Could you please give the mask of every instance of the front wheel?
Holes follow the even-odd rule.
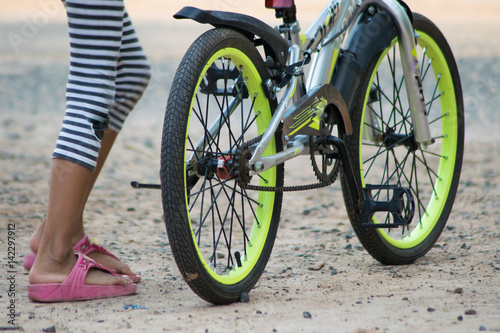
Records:
[[[346,140],[352,159],[358,183],[364,187],[368,184],[377,185],[394,185],[407,188],[412,192],[415,202],[415,215],[411,224],[406,227],[370,229],[362,226],[364,215],[360,214],[343,191],[352,226],[364,248],[376,259],[384,264],[408,264],[427,253],[438,239],[449,217],[458,187],[464,146],[464,115],[462,91],[458,70],[450,48],[442,34],[432,22],[420,15],[414,13],[414,26],[417,38],[417,51],[432,136],[435,144],[425,147],[416,143],[413,133],[397,40],[371,63],[364,78],[352,115],[354,134]],[[394,223],[390,213],[378,213],[373,216],[373,223]],[[375,200],[388,201],[391,195],[387,189],[374,193]]]
[[[166,227],[173,255],[182,275],[192,290],[202,298],[214,304],[223,304],[239,301],[241,293],[247,292],[256,284],[268,261],[277,231],[283,194],[264,191],[248,191],[244,185],[254,185],[274,187],[283,185],[284,170],[282,165],[270,169],[254,177],[249,176],[248,161],[252,155],[252,146],[265,131],[272,117],[276,102],[268,100],[263,91],[263,84],[268,78],[266,67],[257,49],[244,35],[229,29],[219,28],[208,31],[197,39],[187,52],[176,73],[168,101],[164,122],[161,158],[161,170],[162,198]],[[270,155],[279,152],[283,148],[279,136],[274,136],[263,155]]]

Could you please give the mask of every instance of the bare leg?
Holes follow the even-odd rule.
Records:
[[[109,129],[106,130],[102,141],[96,168],[93,173],[89,170],[91,174],[89,184],[87,190],[84,192],[85,194],[83,203],[77,214],[74,215],[79,217],[74,230],[69,239],[71,239],[71,246],[73,246],[83,238],[85,234],[83,222],[83,213],[90,194],[95,183],[115,141],[118,133]],[[126,264],[104,254],[97,252],[92,252],[87,255],[101,264],[120,273],[131,275],[136,275]],[[47,217],[40,225],[33,235],[30,241],[30,247],[33,252],[38,253],[39,248],[46,222]]]
[[[63,159],[54,159],[52,163],[48,210],[36,259],[29,275],[29,283],[34,284],[63,282],[71,271],[76,261],[72,248],[72,237],[76,231],[81,220],[81,211],[85,203],[92,175],[92,170]],[[87,284],[127,284],[132,282],[127,278],[116,277],[97,270],[90,270],[85,280]]]

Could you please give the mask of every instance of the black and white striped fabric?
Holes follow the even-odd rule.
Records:
[[[66,91],[66,113],[52,158],[61,158],[72,161],[92,170],[95,168],[103,132],[107,127],[119,133],[126,118],[141,97],[149,81],[150,75],[150,65],[143,51],[125,8],[122,0],[65,0],[68,21],[70,45],[70,68]]]

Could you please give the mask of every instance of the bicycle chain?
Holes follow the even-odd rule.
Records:
[[[239,184],[242,189],[257,191],[278,192],[286,192],[305,191],[310,190],[317,189],[329,186],[335,182],[335,178],[329,181],[325,182],[321,182],[312,184],[302,185],[289,186],[275,187],[266,186],[250,185],[242,183],[240,178],[238,176],[237,180]],[[258,143],[262,139],[262,135],[242,144],[236,151],[235,157],[236,156],[239,158],[241,152],[249,147],[254,144]]]

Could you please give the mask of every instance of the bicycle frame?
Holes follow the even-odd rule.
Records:
[[[285,115],[299,99],[320,86],[331,83],[333,73],[342,44],[356,43],[359,36],[356,23],[352,27],[352,22],[365,12],[378,7],[389,15],[390,24],[396,28],[400,49],[411,117],[413,123],[415,139],[418,143],[425,146],[432,143],[420,78],[420,72],[416,54],[414,33],[409,15],[399,0],[331,0],[308,29],[304,36],[300,35],[299,21],[287,23],[273,29],[255,18],[240,14],[221,12],[208,12],[189,7],[184,8],[173,17],[178,18],[189,18],[202,23],[207,23],[217,26],[225,26],[246,31],[252,34],[260,35],[267,48],[279,63],[286,61],[288,66],[294,71],[271,120],[259,143],[254,146],[252,156],[249,162],[250,175],[256,175],[299,155],[307,152],[309,135],[297,135],[287,143],[288,138],[284,137],[285,145],[284,151],[270,156],[262,157],[263,153],[284,119]],[[341,80],[335,84],[338,89],[343,89],[353,97],[358,85],[349,86],[346,81]],[[229,117],[240,101],[236,96],[220,117]],[[307,80],[303,79],[303,68],[308,58],[314,55]],[[264,84],[271,95],[275,95],[282,89],[269,81]],[[217,121],[210,128],[210,133],[216,133],[223,122]],[[197,144],[195,151],[202,150],[206,141],[203,137]],[[373,121],[368,127],[377,128],[376,120],[369,116],[366,121]],[[358,33],[345,38],[350,27]],[[278,32],[288,34],[288,45]],[[192,163],[196,157],[194,153],[187,163]],[[344,115],[348,110],[340,110]]]
[[[344,41],[347,31],[343,31],[350,22],[346,22],[352,14],[356,16],[370,6],[376,5],[389,13],[397,30],[404,73],[411,115],[414,126],[416,142],[425,145],[432,143],[420,79],[420,72],[416,55],[414,34],[410,19],[402,6],[395,0],[369,0],[365,1],[347,0],[331,0],[307,31],[304,39],[299,36],[300,29],[298,21],[290,25],[287,30],[291,43],[290,47],[288,65],[303,62],[303,55],[317,53],[311,65],[310,75],[305,84],[306,91],[309,91],[317,85],[329,84],[341,45]],[[293,152],[286,152],[263,158],[263,153],[283,119],[285,113],[292,101],[297,101],[300,97],[300,89],[296,88],[303,84],[301,76],[293,76],[277,108],[272,120],[256,148],[249,162],[251,169],[251,175],[259,173],[298,155],[304,151],[306,138],[299,135],[291,146]]]

